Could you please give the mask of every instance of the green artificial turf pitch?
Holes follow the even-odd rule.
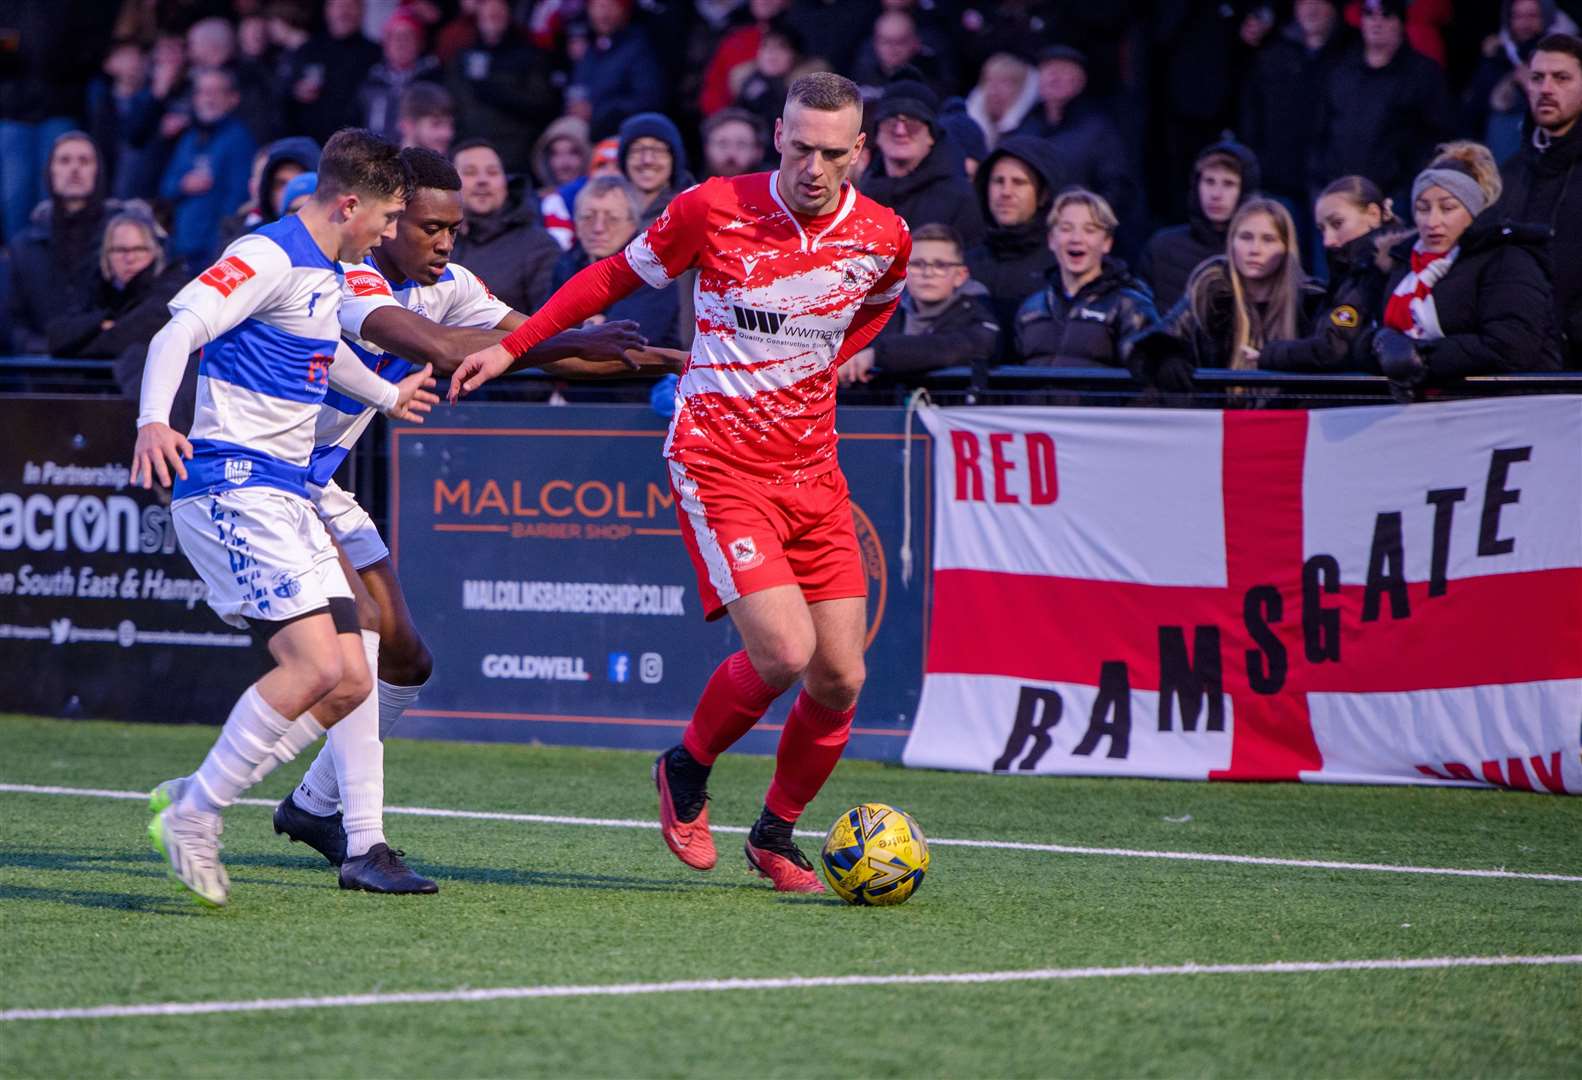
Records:
[[[720,834],[721,865],[706,875],[682,867],[652,829],[389,815],[386,832],[442,888],[438,896],[395,898],[343,892],[319,856],[272,834],[267,807],[241,805],[227,812],[224,854],[234,885],[229,909],[203,911],[172,884],[143,838],[147,811],[135,800],[0,791],[0,1010],[401,992],[826,976],[1582,953],[1582,882],[1463,877],[935,845],[930,876],[912,902],[894,909],[850,908],[828,897],[780,897],[744,870],[738,834]],[[201,1015],[0,1021],[0,1073],[9,1076],[1179,1076],[1576,1076],[1582,1052],[1582,966],[1149,975],[968,985],[830,986],[391,1005]],[[1582,800],[1485,790],[1205,784],[958,775],[844,762],[803,822],[819,829],[856,802],[885,801],[911,811],[931,837],[1582,875]],[[648,754],[395,741],[386,751],[390,805],[620,819],[654,819]],[[0,783],[136,790],[192,769],[215,729],[55,721],[0,717]],[[714,771],[713,821],[744,826],[755,814],[773,762],[728,754]],[[299,761],[250,794],[279,799],[303,769]]]

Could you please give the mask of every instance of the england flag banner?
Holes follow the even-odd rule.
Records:
[[[997,408],[923,410],[935,446],[936,502],[931,615],[924,690],[903,758],[911,766],[1019,773],[1237,780],[1488,785],[1559,795],[1582,790],[1582,397],[1522,397],[1407,406],[1302,411]]]

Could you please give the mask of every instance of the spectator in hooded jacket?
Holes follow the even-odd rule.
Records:
[[[1292,19],[1259,50],[1243,89],[1238,135],[1256,154],[1262,169],[1263,189],[1297,206],[1307,204],[1310,190],[1309,159],[1317,131],[1319,102],[1330,72],[1353,45],[1353,36],[1340,18],[1338,0],[1295,0]]]
[[[1030,364],[1064,366],[1128,366],[1130,339],[1159,320],[1149,288],[1129,273],[1124,262],[1112,256],[1118,221],[1112,208],[1101,195],[1080,189],[1069,189],[1055,197],[1047,240],[1059,263],[1046,272],[1046,285],[1025,300],[1017,312],[1014,329],[1017,354]]]
[[[877,375],[903,376],[951,366],[968,365],[982,370],[993,361],[1000,330],[982,286],[973,280],[965,262],[960,238],[948,225],[928,224],[914,231],[905,290],[897,311],[871,345],[855,353],[838,373],[841,386],[870,381]]]
[[[485,140],[468,140],[457,145],[451,160],[461,177],[464,217],[452,257],[483,279],[498,298],[523,313],[536,311],[552,293],[551,278],[562,249],[538,221],[537,198],[529,184],[523,182],[513,198],[501,158],[493,146]]]
[[[1140,216],[1140,191],[1130,163],[1130,155],[1117,126],[1105,109],[1087,96],[1088,64],[1085,54],[1070,46],[1056,45],[1041,51],[1037,70],[1040,106],[1030,111],[1016,133],[1039,136],[1051,144],[1056,168],[1050,177],[1055,191],[1078,186],[1103,196],[1122,218]]]
[[[1531,114],[1531,134],[1525,146],[1502,169],[1504,192],[1500,201],[1500,213],[1517,221],[1538,225],[1547,230],[1549,263],[1559,326],[1567,340],[1567,367],[1582,370],[1582,37],[1557,33],[1540,40],[1532,58],[1526,88]]]
[[[126,206],[142,206],[105,199],[102,188],[104,179],[96,146],[84,132],[70,130],[56,139],[47,158],[45,173],[48,198],[35,206],[27,227],[9,245],[12,277],[9,302],[15,349],[33,354],[46,351],[48,321],[62,310],[77,306],[94,277],[105,222]]]
[[[1365,175],[1402,206],[1413,174],[1437,143],[1450,136],[1454,126],[1453,105],[1440,67],[1406,43],[1404,29],[1405,0],[1367,0],[1362,9],[1361,44],[1351,49],[1329,72],[1321,92],[1309,174],[1314,191],[1336,177],[1354,174]]]
[[[447,65],[447,85],[456,105],[457,130],[461,137],[487,137],[496,145],[504,159],[512,169],[526,169],[536,137],[560,114],[561,95],[551,81],[551,61],[527,40],[512,20],[507,0],[479,0],[474,13],[476,41],[456,54]]]
[[[221,220],[218,245],[222,249],[239,236],[275,221],[285,213],[281,195],[287,184],[298,175],[316,170],[320,155],[320,147],[310,138],[299,136],[281,139],[255,152],[254,171],[248,185],[249,199],[237,212]]]
[[[676,125],[661,113],[641,113],[626,120],[620,127],[618,158],[621,172],[637,191],[640,205],[638,229],[644,229],[661,215],[672,197],[693,184],[694,180],[689,171],[685,148]]]
[[[217,253],[220,220],[246,202],[254,142],[246,126],[235,114],[240,99],[234,74],[226,69],[209,69],[196,74],[192,102],[193,121],[177,141],[161,182],[160,196],[173,204],[170,252],[172,259],[186,264],[195,274]]]
[[[588,0],[586,14],[591,36],[584,53],[574,66],[567,94],[567,111],[588,121],[593,138],[600,139],[615,133],[624,119],[634,114],[660,110],[667,98],[663,70],[651,43],[642,29],[631,25],[632,0]]]
[[[1477,374],[1560,369],[1561,348],[1544,248],[1548,239],[1541,227],[1513,224],[1490,209],[1500,185],[1486,148],[1460,143],[1418,175],[1412,186],[1412,208],[1418,236],[1401,241],[1391,252],[1398,260],[1387,286],[1381,330],[1373,337],[1372,352],[1401,397],[1411,397],[1426,382]]]
[[[984,242],[967,249],[967,261],[973,280],[986,289],[997,321],[1004,335],[1002,346],[1010,346],[1015,315],[1023,300],[1043,284],[1045,272],[1056,262],[1048,241],[1048,218],[1057,190],[1054,179],[1060,166],[1050,146],[1043,140],[1029,135],[1011,135],[991,151],[978,170],[973,184],[988,225]]]
[[[1183,295],[1188,279],[1204,260],[1224,253],[1228,225],[1238,206],[1260,188],[1261,176],[1258,160],[1249,148],[1229,140],[1207,146],[1196,158],[1188,199],[1189,223],[1157,230],[1144,246],[1138,260],[1138,276],[1149,284],[1159,307],[1167,312]]]
[[[533,176],[539,183],[538,192],[541,223],[563,250],[568,250],[574,242],[574,228],[570,204],[564,193],[572,186],[586,180],[593,156],[593,149],[589,141],[587,123],[578,117],[561,116],[548,127],[535,145],[533,153]]]
[[[878,151],[860,181],[861,192],[895,211],[914,229],[933,222],[953,226],[969,248],[983,240],[985,229],[980,207],[953,147],[942,144],[937,119],[938,102],[933,92],[920,82],[904,79],[890,84],[872,111]]]
[[[1310,336],[1316,311],[1322,302],[1322,290],[1305,281],[1294,221],[1281,202],[1254,196],[1239,207],[1229,225],[1226,253],[1202,263],[1190,278],[1185,294],[1160,322],[1130,342],[1129,367],[1144,381],[1171,392],[1191,389],[1193,370],[1206,367],[1245,370],[1258,368],[1262,349],[1272,342]]]
[[[424,52],[426,28],[416,16],[403,9],[397,9],[385,23],[381,45],[382,59],[370,69],[356,94],[363,126],[393,141],[399,141],[400,103],[408,88],[420,81],[439,83],[443,78],[443,70],[437,58]]]
[[[1321,311],[1315,319],[1313,333],[1307,337],[1267,342],[1260,353],[1259,367],[1268,370],[1297,371],[1377,371],[1377,366],[1366,347],[1382,313],[1383,288],[1391,270],[1387,250],[1409,234],[1395,218],[1389,199],[1367,177],[1353,176],[1336,179],[1321,192],[1315,206],[1316,228],[1324,244],[1329,275]]]

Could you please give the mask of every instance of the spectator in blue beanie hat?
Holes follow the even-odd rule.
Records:
[[[669,118],[657,112],[643,112],[630,117],[620,125],[617,156],[621,172],[637,190],[641,203],[638,230],[644,229],[661,215],[673,196],[694,183],[679,130]]]

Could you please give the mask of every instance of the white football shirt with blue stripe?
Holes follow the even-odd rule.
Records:
[[[342,335],[354,354],[372,371],[394,384],[421,366],[398,356],[361,337],[363,323],[371,313],[386,305],[399,305],[434,322],[451,327],[486,329],[495,327],[513,311],[511,307],[495,298],[477,275],[452,262],[433,285],[421,285],[410,280],[397,283],[386,278],[370,255],[364,264],[344,264],[339,318]],[[333,390],[327,392],[317,421],[309,482],[318,487],[325,487],[377,410]]]
[[[339,337],[342,270],[337,262],[325,256],[301,221],[292,215],[233,242],[214,265],[186,285],[168,304],[172,313],[184,312],[202,322],[210,341],[200,353],[195,418],[189,436],[194,451],[185,479],[174,484],[174,500],[262,484],[307,498],[308,468],[314,443],[314,428],[328,385],[328,373]]]

